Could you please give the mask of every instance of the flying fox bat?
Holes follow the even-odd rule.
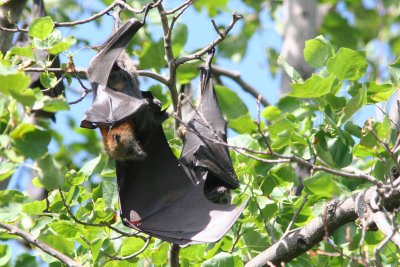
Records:
[[[159,102],[148,92],[142,92],[129,81],[118,88],[113,88],[113,71],[128,71],[118,59],[125,46],[133,35],[143,24],[133,19],[126,23],[109,39],[91,62],[87,73],[94,89],[94,101],[82,120],[81,126],[89,128],[100,127],[104,137],[110,135],[113,142],[122,143],[133,138],[122,138],[112,133],[127,133],[134,137],[140,149],[134,151],[124,150],[128,157],[119,157],[106,150],[116,161],[117,180],[120,204],[120,216],[125,225],[139,230],[167,241],[182,245],[187,244],[217,241],[226,233],[240,215],[245,204],[238,207],[229,203],[225,204],[216,204],[207,199],[205,190],[211,191],[222,186],[227,189],[239,186],[226,147],[214,144],[207,139],[199,138],[196,133],[212,132],[222,140],[226,140],[226,122],[221,114],[212,84],[210,64],[201,73],[201,88],[202,96],[199,109],[200,117],[196,116],[188,123],[189,130],[184,139],[184,147],[180,161],[175,157],[169,146],[161,125],[166,113],[161,110]],[[143,156],[139,157],[138,151],[143,151]],[[207,62],[211,62],[211,54]],[[210,138],[216,138],[213,133]],[[207,127],[203,128],[204,122]]]

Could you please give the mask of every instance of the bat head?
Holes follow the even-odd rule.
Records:
[[[142,143],[137,136],[136,125],[133,119],[132,119],[116,124],[110,127],[99,126],[103,139],[104,147],[108,155],[115,160],[122,161],[133,160],[135,161],[139,160],[143,160],[147,156],[146,152],[142,149]]]

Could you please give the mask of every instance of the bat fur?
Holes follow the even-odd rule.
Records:
[[[142,148],[141,143],[138,139],[136,130],[137,122],[132,118],[129,119],[111,126],[99,126],[102,137],[105,150],[108,155],[115,160],[121,161],[132,160],[140,160],[145,158],[146,154]],[[132,95],[136,92],[140,92],[139,87],[139,82],[137,76],[136,68],[130,58],[126,51],[122,51],[115,63],[108,79],[107,86],[113,90],[123,92]]]

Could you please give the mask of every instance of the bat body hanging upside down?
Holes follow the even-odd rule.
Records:
[[[123,121],[110,125],[112,126],[107,126],[98,125],[102,136],[104,147],[106,152],[112,159],[120,161],[133,160],[139,160],[144,159],[146,155],[138,138],[137,128],[139,128],[135,119],[131,118],[128,118]],[[129,57],[127,53],[123,50],[119,55],[110,73],[106,86],[115,91],[135,96],[134,93],[139,92],[139,83],[137,76],[136,68]]]
[[[213,137],[226,142],[226,122],[222,115],[213,86],[210,66],[214,50],[210,51],[206,63],[206,68],[201,70],[201,95],[197,114],[190,119],[187,125],[191,131],[187,131],[183,138],[183,146],[180,158],[176,158],[169,145],[162,128],[162,122],[167,116],[159,101],[153,98],[150,92],[141,92],[136,80],[134,70],[129,67],[130,59],[126,60],[125,48],[131,38],[144,23],[131,18],[119,28],[106,42],[91,62],[88,69],[88,77],[92,85],[94,98],[93,102],[86,112],[81,123],[81,127],[92,129],[99,127],[102,134],[106,152],[115,160],[121,219],[124,225],[173,243],[183,245],[207,242],[215,242],[223,236],[238,218],[246,204],[245,200],[239,205],[230,204],[228,191],[239,187],[239,181],[234,171],[227,147],[213,142]]]

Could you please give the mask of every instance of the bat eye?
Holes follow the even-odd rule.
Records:
[[[121,138],[120,135],[113,135],[113,139],[116,143],[120,143]]]

